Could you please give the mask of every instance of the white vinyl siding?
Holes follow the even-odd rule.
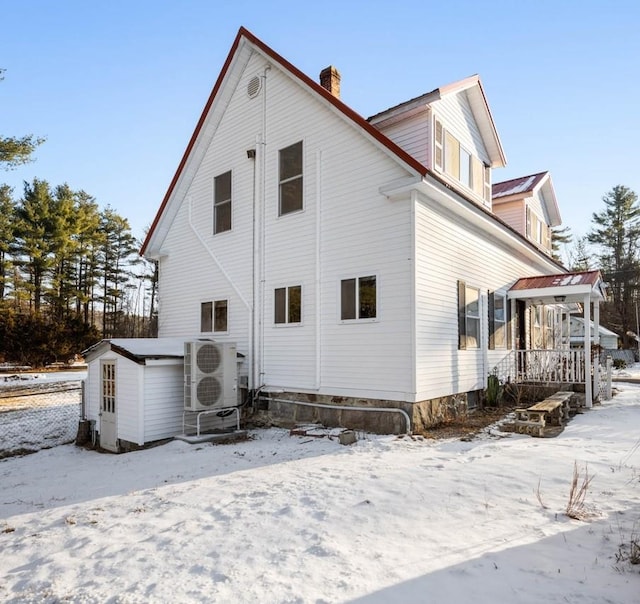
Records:
[[[409,202],[392,203],[378,192],[381,185],[409,176],[409,172],[396,161],[275,66],[268,73],[267,128],[270,136],[264,159],[265,207],[256,209],[259,221],[263,215],[264,267],[264,293],[255,292],[262,317],[262,369],[264,384],[299,391],[314,391],[321,383],[323,393],[403,400],[412,389],[411,321],[410,278],[411,223]],[[246,150],[253,148],[261,130],[263,89],[254,100],[246,96],[246,83],[265,68],[264,59],[253,54],[218,123],[210,145],[192,179],[162,246],[168,252],[159,259],[159,332],[161,336],[198,337],[200,301],[222,298],[229,301],[229,328],[221,340],[237,342],[239,353],[249,353],[250,306],[253,298],[253,171],[257,160],[248,160]],[[344,277],[370,275],[372,266],[385,289],[378,288],[377,322],[340,323],[337,285]],[[279,217],[279,151],[302,140],[304,210]],[[221,238],[211,235],[210,180],[227,169],[233,172],[233,231]],[[290,284],[302,284],[303,322],[291,330],[274,325],[274,289]],[[317,210],[318,193],[321,197],[322,213]]]
[[[172,437],[183,432],[182,422],[184,390],[184,368],[182,362],[171,365],[145,366],[144,371],[144,393],[145,397],[144,414],[144,443]]]
[[[429,113],[425,111],[402,120],[387,126],[378,127],[381,132],[418,161],[423,164],[428,166],[430,142],[430,122]]]
[[[525,236],[525,215],[524,202],[520,200],[516,201],[502,202],[498,200],[494,200],[493,207],[493,213],[518,232]]]
[[[520,277],[548,273],[553,270],[552,265],[541,258],[539,262],[528,262],[476,226],[470,224],[444,210],[436,201],[426,199],[416,202],[416,360],[417,400],[425,400],[485,388],[488,372],[509,352],[505,349],[488,350],[487,322],[482,320],[487,310],[481,310],[481,336],[480,347],[476,349],[458,350],[458,290],[455,283],[460,280],[480,289],[481,309],[487,309],[487,291],[506,290]]]

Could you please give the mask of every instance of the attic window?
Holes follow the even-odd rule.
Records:
[[[485,203],[490,203],[491,199],[490,168],[484,164],[482,160],[463,147],[458,139],[444,127],[440,120],[434,119],[434,150],[433,163],[435,168],[454,179],[477,196],[484,199]]]
[[[261,84],[259,76],[254,76],[249,82],[247,86],[247,94],[249,98],[253,98],[257,96],[260,90]]]

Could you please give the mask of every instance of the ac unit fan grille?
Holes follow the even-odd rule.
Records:
[[[198,370],[208,374],[217,371],[222,361],[222,357],[218,346],[212,344],[208,344],[200,347],[197,352],[196,361]]]
[[[208,376],[201,379],[197,384],[196,396],[199,404],[203,406],[213,406],[218,402],[222,394],[223,388],[217,377]]]

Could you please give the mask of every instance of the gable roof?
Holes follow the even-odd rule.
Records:
[[[512,179],[493,184],[492,189],[492,200],[494,204],[533,196],[541,191],[543,197],[551,226],[558,226],[562,222],[558,205],[551,179],[550,173],[547,171]]]
[[[504,167],[507,162],[506,157],[486,97],[480,77],[476,74],[438,88],[378,113],[368,118],[369,123],[381,125],[412,114],[449,95],[466,92],[471,107],[491,161],[491,167]]]
[[[141,255],[146,252],[158,229],[159,224],[184,173],[190,158],[195,149],[208,117],[222,92],[223,84],[238,63],[238,58],[244,48],[248,47],[262,53],[324,102],[329,104],[346,120],[354,124],[371,139],[412,171],[422,176],[426,176],[427,168],[370,124],[365,119],[328,91],[299,70],[246,29],[241,26],[212,90],[181,160],[140,250]]]

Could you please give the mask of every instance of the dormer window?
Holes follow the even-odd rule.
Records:
[[[436,169],[453,178],[490,204],[491,198],[490,168],[463,146],[454,135],[447,131],[439,120],[435,118],[434,131],[434,165]]]
[[[551,246],[551,239],[550,228],[527,204],[526,209],[526,236],[548,252]]]

